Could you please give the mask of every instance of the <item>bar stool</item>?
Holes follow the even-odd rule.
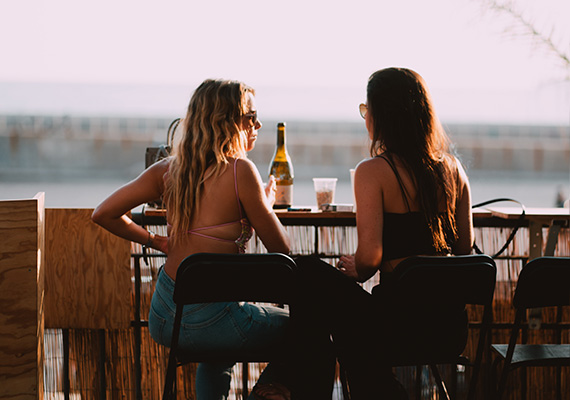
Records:
[[[216,362],[221,361],[244,362],[268,362],[280,356],[280,349],[262,349],[254,354],[250,352],[238,351],[227,353],[221,356],[205,352],[182,352],[178,347],[179,334],[184,305],[202,303],[240,301],[253,301],[269,303],[288,304],[290,308],[295,291],[293,286],[295,277],[296,264],[291,258],[283,254],[274,253],[262,254],[234,254],[198,253],[189,256],[183,260],[177,271],[173,299],[177,306],[173,328],[172,340],[163,394],[163,399],[176,399],[175,386],[176,367],[193,362]],[[248,398],[247,376],[244,376],[243,389],[243,399]]]
[[[570,366],[570,344],[560,344],[561,338],[561,331],[557,325],[561,322],[563,306],[570,306],[570,257],[541,257],[528,262],[522,269],[518,279],[513,301],[513,305],[516,310],[515,318],[510,338],[509,344],[494,344],[490,347],[497,354],[493,366],[493,377],[496,382],[496,372],[498,364],[502,361],[503,367],[497,389],[496,397],[500,400],[505,390],[509,372],[519,367],[540,366]],[[552,327],[558,330],[554,343],[530,344],[517,344],[518,334],[524,324],[528,308],[557,307],[557,322]],[[557,374],[557,398],[562,399],[560,368]],[[549,324],[542,324],[542,328],[547,328]]]
[[[468,365],[473,367],[469,389],[468,398],[474,398],[482,362],[482,358],[491,327],[492,317],[492,304],[496,279],[496,266],[494,260],[486,255],[467,255],[463,256],[419,256],[411,257],[401,262],[392,273],[388,285],[381,284],[373,290],[380,290],[375,295],[382,296],[378,301],[395,305],[388,315],[379,316],[390,332],[389,347],[379,352],[379,363],[390,367],[416,366],[418,372],[421,366],[428,365],[437,384],[441,398],[451,399],[437,366],[443,364]],[[467,317],[465,308],[467,304],[484,305],[483,318],[479,325],[480,331],[475,360],[471,361],[462,356],[467,340],[467,332],[450,335],[445,321],[463,319],[467,330]],[[417,374],[415,384],[421,399],[421,383]],[[344,387],[347,387],[344,373],[341,377]],[[350,390],[344,390],[346,399]]]

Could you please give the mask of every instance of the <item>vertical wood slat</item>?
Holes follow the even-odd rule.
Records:
[[[0,398],[14,400],[43,399],[44,315],[44,283],[45,197],[44,193],[39,193],[32,199],[0,201]]]
[[[117,237],[95,224],[91,220],[92,209],[46,209],[46,277],[45,300],[45,328],[125,329],[129,327],[132,318],[131,299],[130,242]]]

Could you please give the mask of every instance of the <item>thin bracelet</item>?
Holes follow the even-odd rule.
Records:
[[[155,233],[151,231],[148,231],[149,234],[147,242],[144,246],[147,247],[152,247],[155,236]]]

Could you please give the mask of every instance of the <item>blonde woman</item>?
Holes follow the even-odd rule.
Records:
[[[92,216],[92,220],[121,238],[143,244],[166,253],[168,258],[159,273],[149,315],[149,331],[154,340],[165,346],[170,346],[175,308],[172,298],[177,268],[182,260],[190,254],[201,252],[230,253],[243,253],[254,229],[269,252],[289,253],[289,237],[272,209],[275,196],[275,182],[271,179],[265,188],[256,167],[245,154],[253,149],[262,122],[258,121],[253,89],[240,82],[223,80],[205,80],[195,91],[190,101],[186,116],[181,123],[182,133],[171,156],[151,166],[138,177],[113,193],[97,207]],[[188,306],[183,317],[179,346],[194,350],[225,351],[236,348],[255,348],[271,345],[282,346],[289,314],[280,308],[238,303],[211,303]],[[231,364],[202,364],[197,367],[196,390],[198,399],[225,399],[229,395]],[[167,209],[168,237],[157,235],[144,229],[131,221],[126,214],[135,207],[162,198]],[[265,370],[260,381],[279,383],[281,379],[276,366],[270,365]]]

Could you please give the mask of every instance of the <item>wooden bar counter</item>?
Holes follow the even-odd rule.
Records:
[[[520,226],[529,228],[528,257],[532,259],[544,255],[554,255],[554,250],[556,246],[559,233],[562,227],[568,227],[570,223],[570,210],[566,208],[526,208],[522,216],[522,207],[495,207],[473,208],[474,227],[511,227]],[[356,227],[356,214],[352,212],[328,212],[318,211],[313,208],[309,211],[287,211],[276,210],[276,214],[284,226],[337,227],[335,226]],[[165,210],[146,207],[136,220],[143,225],[158,224],[164,224]],[[547,242],[543,244],[543,228],[548,228]]]
[[[46,256],[46,310],[45,320],[53,329],[46,329],[45,375],[46,379],[44,389],[47,397],[56,396],[64,390],[62,359],[68,358],[68,389],[72,394],[87,399],[102,397],[132,399],[159,398],[161,390],[168,351],[150,338],[146,323],[157,273],[166,256],[153,250],[144,252],[140,244],[116,242],[94,228],[89,220],[90,210],[47,210],[46,212],[46,250],[67,247],[73,254],[51,250]],[[567,209],[528,208],[521,219],[521,208],[488,207],[473,210],[476,243],[486,254],[495,254],[515,227],[520,226],[511,244],[496,261],[499,272],[494,304],[494,319],[496,323],[493,333],[493,343],[506,343],[507,329],[501,326],[512,322],[511,299],[519,271],[527,260],[541,254],[560,256],[570,256],[570,214]],[[278,211],[277,216],[286,227],[291,237],[293,255],[315,254],[333,263],[340,254],[353,254],[357,246],[356,221],[354,212]],[[84,318],[91,325],[77,324],[82,318],[64,318],[56,321],[50,317],[49,297],[58,304],[69,304],[60,299],[65,292],[73,297],[79,283],[91,282],[100,285],[113,279],[113,284],[98,290],[99,294],[83,301],[94,304],[88,313],[77,307],[66,306],[60,310],[63,317],[67,317],[64,310]],[[133,213],[133,220],[162,235],[166,234],[165,211],[144,207],[142,211]],[[193,398],[192,377],[195,365],[181,370],[178,381],[179,395],[186,398]],[[249,242],[248,252],[265,252],[260,241],[256,238]],[[61,331],[69,337],[68,356],[62,357]],[[123,244],[130,245],[130,271],[126,270]],[[232,396],[239,398],[240,383],[234,384]],[[255,379],[258,366],[250,365],[250,378]],[[476,324],[481,316],[476,312],[470,315],[470,321]],[[71,230],[66,221],[84,221],[74,224],[78,231]],[[549,377],[547,372],[546,377],[532,378],[528,382],[542,382]],[[89,241],[91,250],[84,250],[86,238],[99,238]],[[58,244],[56,235],[63,235],[68,242]],[[476,337],[470,337],[467,352],[472,352],[471,344],[476,342]],[[240,382],[239,370],[234,370],[233,381]],[[29,375],[30,382],[41,382],[34,373]],[[570,341],[567,331],[563,336],[563,342]],[[58,297],[48,296],[52,287]],[[570,316],[566,315],[562,322],[568,324]],[[74,285],[67,290],[61,282],[68,282],[67,286]],[[545,313],[544,322],[550,322],[549,315]],[[366,284],[372,286],[377,282],[373,279]],[[62,272],[70,278],[59,278]],[[110,302],[107,307],[100,306],[106,301]],[[86,285],[86,291],[94,285]]]

